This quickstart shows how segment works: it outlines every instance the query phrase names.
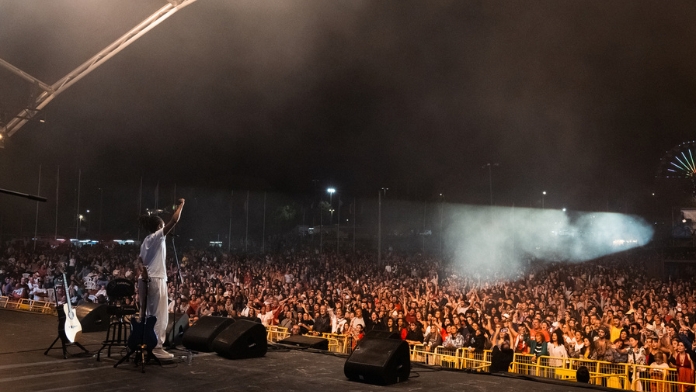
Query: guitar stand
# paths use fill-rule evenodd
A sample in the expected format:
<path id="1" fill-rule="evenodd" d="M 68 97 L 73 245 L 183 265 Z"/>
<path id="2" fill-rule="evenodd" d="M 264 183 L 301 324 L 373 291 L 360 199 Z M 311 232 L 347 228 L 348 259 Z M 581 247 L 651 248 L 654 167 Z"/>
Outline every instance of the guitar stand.
<path id="1" fill-rule="evenodd" d="M 65 316 L 61 309 L 59 312 L 58 331 L 58 335 L 48 349 L 44 353 L 44 355 L 48 355 L 49 351 L 54 348 L 54 346 L 60 339 L 62 347 L 63 357 L 66 360 L 68 355 L 67 346 L 71 344 L 69 341 L 64 331 Z M 79 348 L 84 352 L 79 354 L 90 354 L 90 352 L 83 346 L 78 342 L 76 341 L 71 343 Z"/>
<path id="2" fill-rule="evenodd" d="M 67 347 L 70 343 L 66 344 L 67 339 L 63 339 L 61 336 L 57 336 L 51 345 L 44 353 L 44 355 L 48 355 L 49 351 L 54 348 L 53 346 L 57 343 L 59 339 L 61 340 L 63 356 L 64 359 L 67 359 L 68 354 Z M 74 345 L 81 349 L 83 352 L 79 354 L 87 353 L 85 354 L 90 354 L 90 352 L 83 346 L 77 341 L 71 344 Z"/>
<path id="3" fill-rule="evenodd" d="M 146 372 L 145 371 L 145 364 L 152 360 L 161 367 L 162 365 L 161 361 L 153 354 L 151 350 L 147 350 L 145 343 L 133 350 L 129 349 L 127 355 L 120 359 L 114 366 L 115 368 L 122 363 L 130 360 L 131 356 L 134 356 L 133 361 L 135 366 L 141 366 L 142 373 Z"/>

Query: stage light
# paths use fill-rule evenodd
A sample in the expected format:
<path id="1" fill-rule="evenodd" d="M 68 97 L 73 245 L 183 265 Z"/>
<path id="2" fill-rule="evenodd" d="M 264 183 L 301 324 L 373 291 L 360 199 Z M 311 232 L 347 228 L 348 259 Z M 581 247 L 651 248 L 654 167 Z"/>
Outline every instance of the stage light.
<path id="1" fill-rule="evenodd" d="M 336 192 L 335 188 L 328 188 L 327 191 L 328 193 L 332 194 Z"/>

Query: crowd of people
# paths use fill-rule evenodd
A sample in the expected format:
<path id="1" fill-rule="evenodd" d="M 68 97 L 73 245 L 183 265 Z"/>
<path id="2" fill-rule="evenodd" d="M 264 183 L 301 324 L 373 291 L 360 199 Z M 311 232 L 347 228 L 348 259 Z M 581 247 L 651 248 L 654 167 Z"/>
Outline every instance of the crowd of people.
<path id="1" fill-rule="evenodd" d="M 242 317 L 257 318 L 262 324 L 286 327 L 293 334 L 348 333 L 356 343 L 369 331 L 382 330 L 397 333 L 410 344 L 423 344 L 426 350 L 433 351 L 439 346 L 480 352 L 495 347 L 537 357 L 550 356 L 549 366 L 562 366 L 565 358 L 585 358 L 617 363 L 632 363 L 656 368 L 667 367 L 677 368 L 679 381 L 693 383 L 696 342 L 696 285 L 690 276 L 666 280 L 646 273 L 660 257 L 643 253 L 621 253 L 582 263 L 556 262 L 531 263 L 512 280 L 487 279 L 485 271 L 477 270 L 476 278 L 455 260 L 445 260 L 417 253 L 407 254 L 392 252 L 384 256 L 382 265 L 377 265 L 376 253 L 363 251 L 355 254 L 318 253 L 308 248 L 298 247 L 267 255 L 228 254 L 219 249 L 189 249 L 180 254 L 181 274 L 172 262 L 168 263 L 169 310 L 188 314 L 191 324 L 205 316 Z M 17 244 L 1 248 L 0 273 L 2 294 L 14 298 L 50 299 L 55 276 L 68 275 L 70 297 L 73 303 L 107 301 L 106 285 L 115 278 L 137 279 L 134 264 L 139 252 L 136 246 L 65 248 L 40 247 L 36 250 Z M 184 280 L 176 285 L 179 274 Z"/>

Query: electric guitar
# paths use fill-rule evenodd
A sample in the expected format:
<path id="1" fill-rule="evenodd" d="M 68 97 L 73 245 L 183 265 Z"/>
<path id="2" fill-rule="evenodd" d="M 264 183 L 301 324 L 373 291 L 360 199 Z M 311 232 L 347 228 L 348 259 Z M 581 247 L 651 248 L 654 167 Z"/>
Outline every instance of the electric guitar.
<path id="1" fill-rule="evenodd" d="M 128 348 L 133 352 L 140 352 L 141 357 L 139 360 L 144 361 L 145 358 L 144 353 L 150 353 L 155 348 L 158 342 L 154 327 L 158 319 L 154 316 L 145 316 L 148 300 L 147 296 L 149 279 L 143 279 L 144 285 L 143 293 L 144 297 L 143 305 L 141 307 L 139 320 L 131 320 L 131 332 L 128 341 Z M 135 361 L 139 361 L 137 357 Z"/>
<path id="2" fill-rule="evenodd" d="M 80 323 L 71 304 L 68 282 L 66 278 L 65 273 L 63 273 L 63 277 L 66 296 L 66 301 L 63 307 L 64 312 L 66 316 L 64 328 L 64 332 L 66 336 L 70 343 L 74 343 L 76 336 L 78 332 L 83 331 Z"/>

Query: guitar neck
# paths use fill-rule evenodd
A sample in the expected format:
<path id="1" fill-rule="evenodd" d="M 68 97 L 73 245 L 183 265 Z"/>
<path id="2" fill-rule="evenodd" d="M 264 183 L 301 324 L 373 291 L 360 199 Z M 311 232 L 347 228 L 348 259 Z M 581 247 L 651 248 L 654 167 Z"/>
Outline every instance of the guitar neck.
<path id="1" fill-rule="evenodd" d="M 68 307 L 68 311 L 71 313 L 72 312 L 72 308 L 70 295 L 68 282 L 66 276 L 64 272 L 63 273 L 63 277 L 65 288 L 66 303 Z"/>

